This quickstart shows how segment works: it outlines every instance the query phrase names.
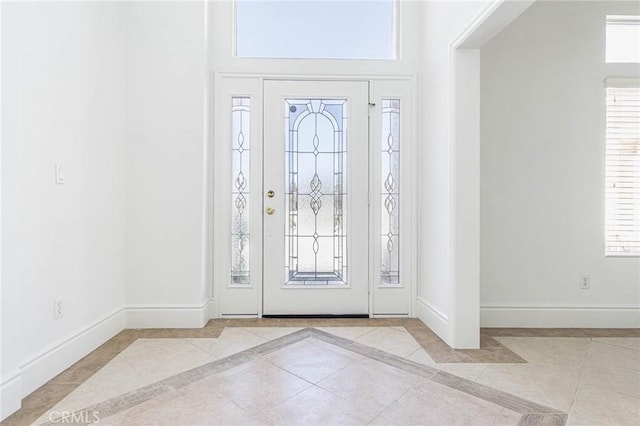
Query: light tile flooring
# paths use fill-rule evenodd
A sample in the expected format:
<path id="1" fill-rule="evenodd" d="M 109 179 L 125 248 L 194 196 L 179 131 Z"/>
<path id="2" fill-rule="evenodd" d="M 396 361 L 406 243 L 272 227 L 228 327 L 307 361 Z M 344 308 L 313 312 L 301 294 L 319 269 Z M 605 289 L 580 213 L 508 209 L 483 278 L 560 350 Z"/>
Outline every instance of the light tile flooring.
<path id="1" fill-rule="evenodd" d="M 483 425 L 549 424 L 590 425 L 640 425 L 640 337 L 492 337 L 527 362 L 512 363 L 480 362 L 436 362 L 404 326 L 341 327 L 225 327 L 217 338 L 138 338 L 38 419 L 33 424 L 53 424 L 62 422 L 93 423 L 108 425 L 261 425 L 345 425 L 445 425 L 454 424 Z"/>

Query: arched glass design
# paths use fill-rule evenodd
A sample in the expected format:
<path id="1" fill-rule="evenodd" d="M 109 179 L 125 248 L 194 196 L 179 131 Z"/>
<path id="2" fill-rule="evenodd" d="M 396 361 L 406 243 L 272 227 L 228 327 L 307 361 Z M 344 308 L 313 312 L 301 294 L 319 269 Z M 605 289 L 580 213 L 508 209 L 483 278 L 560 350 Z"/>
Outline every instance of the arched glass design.
<path id="1" fill-rule="evenodd" d="M 345 136 L 347 119 L 345 99 L 285 99 L 285 116 L 287 132 L 285 155 L 286 222 L 285 227 L 286 273 L 287 285 L 345 285 L 347 281 L 346 240 L 346 143 Z"/>

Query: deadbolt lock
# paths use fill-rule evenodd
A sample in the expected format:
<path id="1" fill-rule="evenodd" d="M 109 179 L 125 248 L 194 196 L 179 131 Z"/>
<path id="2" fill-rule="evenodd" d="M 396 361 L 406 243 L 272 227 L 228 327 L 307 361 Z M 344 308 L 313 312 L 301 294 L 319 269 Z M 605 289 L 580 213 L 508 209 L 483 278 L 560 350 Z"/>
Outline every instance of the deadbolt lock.
<path id="1" fill-rule="evenodd" d="M 267 195 L 269 198 L 273 198 L 275 194 L 275 193 L 273 190 L 269 190 L 267 193 Z"/>

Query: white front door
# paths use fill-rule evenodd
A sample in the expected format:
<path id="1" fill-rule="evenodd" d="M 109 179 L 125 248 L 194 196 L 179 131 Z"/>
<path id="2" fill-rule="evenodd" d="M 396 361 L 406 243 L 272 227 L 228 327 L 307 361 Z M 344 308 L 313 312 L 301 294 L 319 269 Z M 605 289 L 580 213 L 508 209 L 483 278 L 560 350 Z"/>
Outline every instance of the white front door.
<path id="1" fill-rule="evenodd" d="M 368 83 L 355 81 L 290 81 L 268 80 L 264 82 L 263 163 L 263 315 L 324 315 L 369 314 L 369 243 L 369 169 Z"/>

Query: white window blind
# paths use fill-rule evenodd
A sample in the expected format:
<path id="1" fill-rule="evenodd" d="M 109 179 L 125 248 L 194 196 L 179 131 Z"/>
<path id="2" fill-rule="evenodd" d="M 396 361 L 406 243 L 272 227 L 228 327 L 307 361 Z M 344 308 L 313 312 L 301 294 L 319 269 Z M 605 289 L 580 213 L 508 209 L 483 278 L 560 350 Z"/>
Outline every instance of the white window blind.
<path id="1" fill-rule="evenodd" d="M 619 84 L 627 87 L 607 87 L 606 100 L 607 104 L 606 123 L 606 150 L 605 171 L 606 193 L 606 219 L 605 254 L 609 256 L 640 256 L 640 87 L 627 84 Z"/>

